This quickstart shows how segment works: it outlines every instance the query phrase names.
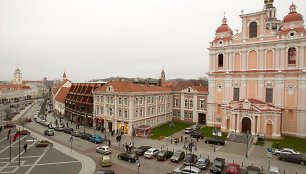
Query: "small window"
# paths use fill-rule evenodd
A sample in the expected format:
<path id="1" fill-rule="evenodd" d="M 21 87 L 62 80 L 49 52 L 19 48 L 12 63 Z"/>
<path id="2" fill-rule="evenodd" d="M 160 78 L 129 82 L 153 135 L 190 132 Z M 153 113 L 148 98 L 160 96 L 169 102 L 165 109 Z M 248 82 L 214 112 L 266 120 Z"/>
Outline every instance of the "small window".
<path id="1" fill-rule="evenodd" d="M 218 67 L 223 67 L 223 54 L 218 54 Z"/>
<path id="2" fill-rule="evenodd" d="M 273 101 L 273 88 L 266 88 L 266 102 L 272 103 Z"/>
<path id="3" fill-rule="evenodd" d="M 191 99 L 189 104 L 190 108 L 191 110 L 193 107 L 193 101 Z"/>
<path id="4" fill-rule="evenodd" d="M 189 107 L 188 106 L 188 100 L 186 98 L 185 103 L 185 108 Z"/>
<path id="5" fill-rule="evenodd" d="M 296 64 L 296 48 L 295 47 L 291 47 L 290 49 L 289 47 L 288 54 L 288 64 Z"/>
<path id="6" fill-rule="evenodd" d="M 257 36 L 257 23 L 255 22 L 251 22 L 249 28 L 249 37 L 252 38 L 256 38 Z"/>

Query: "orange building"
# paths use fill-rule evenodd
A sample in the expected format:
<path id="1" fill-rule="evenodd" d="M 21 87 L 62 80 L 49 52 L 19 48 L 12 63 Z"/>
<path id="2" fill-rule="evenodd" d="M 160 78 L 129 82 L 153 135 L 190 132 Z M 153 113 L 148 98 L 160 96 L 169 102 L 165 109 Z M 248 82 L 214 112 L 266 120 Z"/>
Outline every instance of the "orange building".
<path id="1" fill-rule="evenodd" d="M 209 53 L 209 93 L 207 105 L 207 124 L 212 126 L 219 127 L 224 131 L 247 132 L 254 134 L 260 133 L 265 135 L 270 138 L 278 138 L 283 134 L 288 134 L 302 137 L 306 137 L 306 49 L 306 34 L 302 15 L 298 13 L 294 4 L 290 5 L 288 14 L 282 20 L 278 20 L 276 16 L 276 9 L 273 4 L 273 0 L 265 0 L 265 5 L 263 10 L 258 12 L 240 15 L 242 22 L 242 30 L 234 34 L 229 26 L 225 17 L 223 18 L 221 26 L 217 28 L 214 39 L 210 44 Z"/>

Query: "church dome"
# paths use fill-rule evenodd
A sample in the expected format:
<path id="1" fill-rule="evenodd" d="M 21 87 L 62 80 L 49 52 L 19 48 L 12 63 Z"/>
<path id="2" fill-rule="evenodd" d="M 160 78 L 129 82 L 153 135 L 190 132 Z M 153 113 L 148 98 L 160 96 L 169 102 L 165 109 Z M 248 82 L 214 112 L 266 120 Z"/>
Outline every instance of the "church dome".
<path id="1" fill-rule="evenodd" d="M 231 28 L 229 27 L 227 23 L 227 19 L 224 17 L 222 21 L 222 25 L 217 28 L 216 33 L 231 32 L 232 32 Z"/>
<path id="2" fill-rule="evenodd" d="M 293 22 L 299 21 L 303 20 L 303 16 L 299 13 L 296 12 L 296 5 L 292 4 L 289 9 L 290 9 L 290 13 L 284 17 L 284 20 L 283 18 L 284 23 Z"/>

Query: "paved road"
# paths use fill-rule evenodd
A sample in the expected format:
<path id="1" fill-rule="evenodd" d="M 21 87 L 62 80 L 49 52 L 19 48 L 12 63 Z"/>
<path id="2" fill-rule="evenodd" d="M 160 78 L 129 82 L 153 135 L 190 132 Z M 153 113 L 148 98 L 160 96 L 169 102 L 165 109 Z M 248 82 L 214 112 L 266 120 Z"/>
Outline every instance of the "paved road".
<path id="1" fill-rule="evenodd" d="M 282 171 L 286 170 L 286 174 L 290 173 L 294 174 L 299 173 L 306 173 L 306 167 L 298 164 L 289 163 L 277 160 L 274 156 L 270 159 L 265 157 L 265 147 L 261 148 L 257 146 L 252 146 L 248 152 L 249 156 L 248 158 L 245 157 L 246 149 L 246 144 L 233 143 L 229 142 L 224 146 L 216 146 L 216 152 L 214 152 L 214 146 L 206 144 L 202 141 L 197 142 L 197 151 L 193 152 L 199 156 L 208 157 L 212 160 L 216 157 L 221 157 L 225 158 L 227 163 L 234 161 L 246 167 L 246 166 L 253 165 L 261 167 L 267 172 L 269 160 L 273 166 L 278 166 Z M 136 164 L 123 161 L 117 159 L 117 154 L 124 151 L 122 144 L 132 142 L 132 138 L 124 135 L 120 145 L 115 142 L 115 137 L 107 136 L 112 142 L 112 149 L 113 151 L 111 156 L 113 161 L 113 165 L 111 168 L 115 170 L 116 174 L 133 174 L 137 173 L 137 166 Z M 160 162 L 153 159 L 145 159 L 140 157 L 141 166 L 139 171 L 144 174 L 159 174 L 171 172 L 173 169 L 182 165 L 181 163 L 177 164 L 168 161 L 164 162 Z M 95 153 L 95 149 L 98 145 L 89 142 L 78 138 L 74 138 L 73 149 L 92 158 L 96 163 L 97 169 L 101 168 L 99 161 L 100 154 Z M 178 145 L 170 144 L 169 137 L 161 141 L 146 139 L 135 137 L 135 146 L 148 145 L 158 148 L 177 150 L 182 149 L 184 143 L 180 142 Z M 69 141 L 70 135 L 60 132 L 56 132 L 54 136 L 51 139 L 67 147 L 71 146 Z M 27 127 L 38 132 L 43 132 L 46 128 L 35 122 L 27 123 L 26 127 Z M 93 134 L 101 134 L 104 138 L 105 134 L 86 127 L 86 132 Z M 52 114 L 48 114 L 47 118 L 50 122 L 55 120 Z M 36 105 L 34 105 L 32 114 L 34 115 Z M 181 132 L 176 135 L 173 135 L 178 137 L 184 133 Z M 84 128 L 81 125 L 80 129 L 82 132 Z M 74 127 L 76 124 L 70 124 L 68 125 Z M 31 116 L 31 111 L 26 114 Z M 64 119 L 63 123 L 67 123 Z M 191 141 L 189 137 L 187 141 Z M 207 173 L 208 171 L 203 172 Z"/>

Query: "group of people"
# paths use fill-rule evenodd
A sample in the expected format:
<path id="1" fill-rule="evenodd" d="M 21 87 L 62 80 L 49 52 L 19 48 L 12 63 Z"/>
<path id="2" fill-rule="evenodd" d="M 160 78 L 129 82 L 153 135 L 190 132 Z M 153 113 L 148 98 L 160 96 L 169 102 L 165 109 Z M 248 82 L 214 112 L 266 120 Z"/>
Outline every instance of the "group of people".
<path id="1" fill-rule="evenodd" d="M 179 143 L 180 141 L 183 142 L 183 136 L 174 139 L 174 142 L 176 144 Z M 187 139 L 187 137 L 185 137 L 185 141 Z M 171 141 L 172 141 L 172 140 Z M 171 142 L 172 143 L 172 142 Z"/>
<path id="2" fill-rule="evenodd" d="M 133 145 L 130 141 L 129 146 L 126 142 L 126 146 L 125 147 L 127 152 L 131 152 Z"/>
<path id="3" fill-rule="evenodd" d="M 121 141 L 121 134 L 120 134 L 116 136 L 116 141 L 119 142 Z"/>

